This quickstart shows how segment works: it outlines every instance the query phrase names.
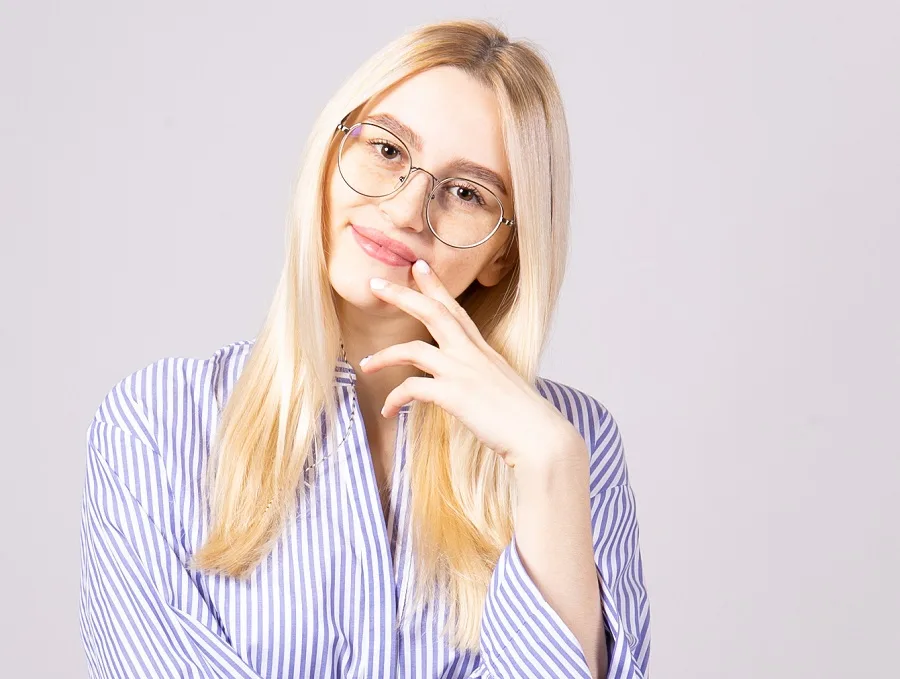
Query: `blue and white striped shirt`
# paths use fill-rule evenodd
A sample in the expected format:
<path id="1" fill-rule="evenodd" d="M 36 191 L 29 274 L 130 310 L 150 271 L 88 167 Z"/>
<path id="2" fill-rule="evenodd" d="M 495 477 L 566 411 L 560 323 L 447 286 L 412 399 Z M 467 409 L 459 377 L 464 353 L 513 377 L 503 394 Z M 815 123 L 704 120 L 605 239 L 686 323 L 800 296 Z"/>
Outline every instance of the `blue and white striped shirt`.
<path id="1" fill-rule="evenodd" d="M 226 398 L 253 346 L 253 339 L 224 346 L 207 359 L 162 358 L 122 379 L 104 398 L 87 429 L 87 463 L 82 513 L 81 633 L 92 678 L 230 677 L 246 679 L 304 677 L 396 678 L 531 677 L 550 678 L 591 677 L 577 638 L 544 599 L 520 561 L 514 538 L 502 553 L 491 579 L 482 617 L 479 654 L 449 646 L 440 633 L 446 610 L 439 600 L 422 610 L 406 628 L 394 629 L 398 611 L 404 606 L 414 576 L 409 541 L 409 489 L 405 473 L 407 405 L 399 414 L 388 518 L 385 522 L 362 418 L 354 417 L 350 436 L 336 454 L 345 455 L 334 474 L 327 460 L 272 550 L 247 580 L 190 571 L 184 565 L 206 537 L 200 498 L 210 443 L 217 422 L 215 388 Z M 571 387 L 539 377 L 537 390 L 577 427 L 591 447 L 590 494 L 594 553 L 601 590 L 611 678 L 646 678 L 649 656 L 649 604 L 644 583 L 634 496 L 629 484 L 621 437 L 611 413 L 595 399 Z M 356 396 L 353 367 L 340 357 L 333 374 L 343 432 Z"/>

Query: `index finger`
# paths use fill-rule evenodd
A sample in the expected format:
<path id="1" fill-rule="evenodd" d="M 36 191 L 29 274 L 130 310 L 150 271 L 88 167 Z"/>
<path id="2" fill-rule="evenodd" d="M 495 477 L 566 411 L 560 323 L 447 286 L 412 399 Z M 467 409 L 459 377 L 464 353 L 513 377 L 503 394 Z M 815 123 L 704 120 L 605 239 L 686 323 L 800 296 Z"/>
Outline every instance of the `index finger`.
<path id="1" fill-rule="evenodd" d="M 452 296 L 435 271 L 423 260 L 417 260 L 412 268 L 414 280 L 423 293 L 435 299 L 446 307 L 461 326 L 471 341 L 478 345 L 487 345 L 478 327 L 458 301 Z"/>
<path id="2" fill-rule="evenodd" d="M 372 278 L 369 285 L 377 297 L 396 306 L 422 322 L 428 329 L 434 339 L 441 345 L 446 341 L 452 339 L 455 333 L 466 334 L 449 309 L 439 301 L 419 291 L 378 278 Z"/>

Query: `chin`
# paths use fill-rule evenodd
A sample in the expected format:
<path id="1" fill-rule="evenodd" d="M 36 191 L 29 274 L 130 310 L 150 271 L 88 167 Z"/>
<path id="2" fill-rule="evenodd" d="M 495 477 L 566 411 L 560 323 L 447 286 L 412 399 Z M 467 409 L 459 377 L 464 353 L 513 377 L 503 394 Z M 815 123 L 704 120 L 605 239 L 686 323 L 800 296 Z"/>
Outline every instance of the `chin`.
<path id="1" fill-rule="evenodd" d="M 371 310 L 382 306 L 386 303 L 375 297 L 369 286 L 369 278 L 380 274 L 363 269 L 359 265 L 342 261 L 339 266 L 335 261 L 336 266 L 330 270 L 329 278 L 333 292 L 345 302 L 357 308 Z"/>

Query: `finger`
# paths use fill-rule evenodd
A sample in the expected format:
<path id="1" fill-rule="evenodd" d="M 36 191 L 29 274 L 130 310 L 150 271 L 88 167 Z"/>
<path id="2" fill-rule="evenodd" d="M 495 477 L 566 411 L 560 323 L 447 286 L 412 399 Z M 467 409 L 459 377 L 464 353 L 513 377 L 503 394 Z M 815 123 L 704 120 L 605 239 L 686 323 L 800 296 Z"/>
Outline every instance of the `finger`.
<path id="1" fill-rule="evenodd" d="M 432 402 L 443 406 L 440 397 L 440 386 L 437 380 L 427 377 L 410 377 L 405 380 L 388 394 L 384 403 L 381 413 L 384 417 L 392 417 L 398 413 L 400 408 L 413 401 Z"/>
<path id="2" fill-rule="evenodd" d="M 373 293 L 379 298 L 396 306 L 422 322 L 428 329 L 434 339 L 441 345 L 448 341 L 455 341 L 461 338 L 467 338 L 468 334 L 446 306 L 437 300 L 419 291 L 381 279 L 373 278 L 370 283 Z"/>
<path id="3" fill-rule="evenodd" d="M 461 326 L 472 341 L 480 346 L 487 345 L 478 327 L 465 310 L 447 289 L 435 271 L 431 269 L 424 260 L 418 260 L 412 267 L 414 279 L 422 293 L 435 299 L 444 305 Z"/>
<path id="4" fill-rule="evenodd" d="M 450 364 L 450 358 L 437 347 L 420 340 L 416 340 L 408 342 L 392 345 L 376 352 L 362 360 L 359 366 L 367 373 L 374 372 L 386 366 L 399 365 L 412 365 L 431 375 L 447 374 Z"/>

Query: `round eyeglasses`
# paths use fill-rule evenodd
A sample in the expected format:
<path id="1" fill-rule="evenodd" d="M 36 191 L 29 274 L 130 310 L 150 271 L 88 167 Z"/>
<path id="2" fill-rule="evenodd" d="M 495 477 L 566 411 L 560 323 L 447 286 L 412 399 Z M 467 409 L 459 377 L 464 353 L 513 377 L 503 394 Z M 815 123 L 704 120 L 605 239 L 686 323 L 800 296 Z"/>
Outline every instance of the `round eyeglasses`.
<path id="1" fill-rule="evenodd" d="M 360 122 L 348 128 L 341 122 L 336 129 L 344 133 L 338 153 L 338 167 L 342 178 L 351 189 L 366 197 L 387 197 L 402 189 L 413 172 L 422 171 L 431 178 L 431 189 L 427 195 L 425 210 L 426 221 L 434 236 L 447 245 L 456 248 L 471 248 L 482 244 L 492 237 L 501 225 L 516 226 L 513 220 L 504 218 L 503 204 L 493 192 L 481 183 L 465 178 L 451 177 L 441 180 L 422 168 L 413 166 L 410 152 L 404 142 L 387 129 L 374 123 Z"/>

